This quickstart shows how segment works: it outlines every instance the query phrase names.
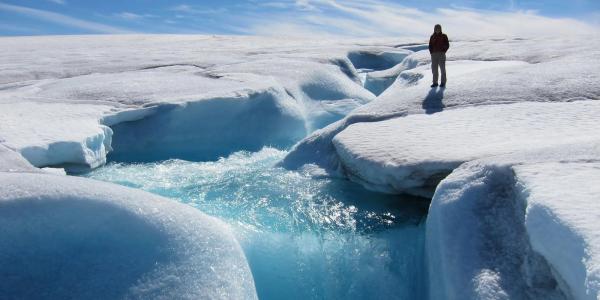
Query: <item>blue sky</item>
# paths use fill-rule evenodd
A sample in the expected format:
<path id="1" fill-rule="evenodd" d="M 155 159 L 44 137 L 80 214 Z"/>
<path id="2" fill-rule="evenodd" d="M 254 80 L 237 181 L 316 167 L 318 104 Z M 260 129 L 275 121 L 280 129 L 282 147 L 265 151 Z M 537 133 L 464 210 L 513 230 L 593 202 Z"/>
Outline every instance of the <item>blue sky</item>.
<path id="1" fill-rule="evenodd" d="M 414 0 L 269 0 L 265 1 L 251 0 L 237 1 L 233 0 L 179 1 L 154 0 L 104 1 L 79 0 L 0 0 L 0 35 L 33 35 L 111 33 L 160 33 L 243 34 L 311 36 L 316 35 L 351 36 L 416 36 L 429 31 L 434 23 L 442 23 L 447 31 L 461 35 L 520 35 L 586 33 L 595 33 L 600 27 L 600 0 L 548 1 L 527 0 L 523 1 L 513 0 L 489 1 L 461 0 L 452 1 Z"/>

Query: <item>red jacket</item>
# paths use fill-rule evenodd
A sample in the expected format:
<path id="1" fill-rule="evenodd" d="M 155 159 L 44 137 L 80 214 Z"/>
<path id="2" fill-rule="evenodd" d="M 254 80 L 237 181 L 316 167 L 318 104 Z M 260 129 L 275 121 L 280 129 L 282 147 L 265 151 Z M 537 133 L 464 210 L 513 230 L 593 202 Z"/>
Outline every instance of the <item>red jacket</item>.
<path id="1" fill-rule="evenodd" d="M 449 48 L 449 41 L 447 35 L 442 33 L 438 34 L 435 33 L 431 35 L 429 43 L 429 51 L 430 53 L 441 52 L 445 53 Z"/>

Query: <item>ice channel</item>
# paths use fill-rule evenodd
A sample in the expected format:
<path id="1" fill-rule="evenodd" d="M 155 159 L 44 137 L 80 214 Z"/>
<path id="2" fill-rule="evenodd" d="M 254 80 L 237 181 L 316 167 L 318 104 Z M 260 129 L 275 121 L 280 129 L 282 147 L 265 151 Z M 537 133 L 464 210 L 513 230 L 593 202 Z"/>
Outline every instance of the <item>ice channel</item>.
<path id="1" fill-rule="evenodd" d="M 425 297 L 424 224 L 428 206 L 428 200 L 372 193 L 349 181 L 329 178 L 315 178 L 301 172 L 289 171 L 275 166 L 287 153 L 273 148 L 265 148 L 257 152 L 237 152 L 216 161 L 200 162 L 174 160 L 146 163 L 111 163 L 84 176 L 142 189 L 189 204 L 208 214 L 221 218 L 230 224 L 243 248 L 253 274 L 259 298 L 264 299 L 357 299 L 361 298 L 384 299 L 417 299 Z"/>

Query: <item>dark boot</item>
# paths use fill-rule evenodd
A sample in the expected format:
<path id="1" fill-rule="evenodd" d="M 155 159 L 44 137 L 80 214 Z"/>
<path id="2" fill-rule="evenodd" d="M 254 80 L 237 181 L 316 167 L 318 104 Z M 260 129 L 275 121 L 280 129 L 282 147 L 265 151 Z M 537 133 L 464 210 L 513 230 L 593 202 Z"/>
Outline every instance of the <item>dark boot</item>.
<path id="1" fill-rule="evenodd" d="M 431 88 L 437 87 L 439 85 L 437 83 L 433 83 L 431 86 Z"/>

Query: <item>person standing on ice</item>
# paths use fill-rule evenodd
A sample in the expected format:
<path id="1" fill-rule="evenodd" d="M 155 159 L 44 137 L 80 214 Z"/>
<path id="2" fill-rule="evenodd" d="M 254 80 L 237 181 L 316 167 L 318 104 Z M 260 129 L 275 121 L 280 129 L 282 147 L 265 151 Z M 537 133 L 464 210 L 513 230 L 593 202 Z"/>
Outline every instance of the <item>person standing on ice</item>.
<path id="1" fill-rule="evenodd" d="M 429 43 L 429 50 L 431 57 L 432 65 L 433 81 L 432 88 L 438 86 L 438 67 L 441 71 L 441 82 L 440 87 L 445 87 L 446 81 L 446 72 L 445 68 L 446 56 L 446 52 L 449 48 L 449 42 L 448 38 L 446 34 L 442 33 L 442 29 L 441 25 L 437 24 L 434 27 L 434 33 L 431 35 Z"/>

